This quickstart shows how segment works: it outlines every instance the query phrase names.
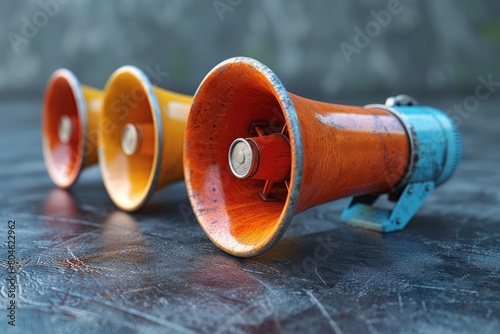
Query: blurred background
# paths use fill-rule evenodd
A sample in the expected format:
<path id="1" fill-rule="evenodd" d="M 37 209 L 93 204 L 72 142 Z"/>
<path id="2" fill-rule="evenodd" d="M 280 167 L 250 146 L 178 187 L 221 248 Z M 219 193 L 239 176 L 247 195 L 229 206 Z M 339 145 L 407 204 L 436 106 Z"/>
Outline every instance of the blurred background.
<path id="1" fill-rule="evenodd" d="M 66 67 L 74 71 L 84 84 L 102 88 L 111 73 L 121 65 L 134 64 L 150 74 L 156 69 L 169 73 L 167 79 L 156 82 L 159 86 L 192 95 L 203 77 L 217 64 L 227 58 L 242 55 L 256 58 L 275 71 L 289 90 L 300 95 L 328 101 L 342 101 L 347 97 L 365 102 L 367 96 L 382 96 L 405 92 L 416 96 L 450 94 L 471 95 L 479 82 L 477 77 L 492 75 L 494 80 L 500 81 L 500 66 L 498 62 L 500 51 L 500 1 L 451 0 L 431 1 L 394 0 L 384 1 L 366 0 L 332 1 L 269 0 L 265 1 L 233 0 L 123 0 L 109 1 L 87 0 L 28 0 L 24 1 L 1 1 L 0 9 L 0 99 L 41 98 L 47 78 L 57 68 Z"/>

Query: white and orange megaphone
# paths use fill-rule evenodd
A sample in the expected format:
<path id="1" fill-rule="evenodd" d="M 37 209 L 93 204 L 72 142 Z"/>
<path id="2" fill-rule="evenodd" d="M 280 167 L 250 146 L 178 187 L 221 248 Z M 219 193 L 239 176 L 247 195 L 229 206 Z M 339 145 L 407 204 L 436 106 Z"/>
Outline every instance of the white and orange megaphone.
<path id="1" fill-rule="evenodd" d="M 436 186 L 447 180 L 455 171 L 460 161 L 462 149 L 460 135 L 456 126 L 447 115 L 436 109 L 417 105 L 413 99 L 403 96 L 388 100 L 386 104 L 361 107 L 331 104 L 311 100 L 288 93 L 276 75 L 264 65 L 253 59 L 241 57 L 230 59 L 216 66 L 204 79 L 193 98 L 193 104 L 188 118 L 184 151 L 184 172 L 189 199 L 200 224 L 211 240 L 224 251 L 236 256 L 247 257 L 263 253 L 276 243 L 283 234 L 294 215 L 314 206 L 343 197 L 352 197 L 341 218 L 351 224 L 383 232 L 395 231 L 404 227 Z M 376 207 L 374 201 L 383 193 L 388 193 L 395 204 L 392 210 Z"/>
<path id="2" fill-rule="evenodd" d="M 56 186 L 67 189 L 74 185 L 83 169 L 97 163 L 97 147 L 98 119 L 103 93 L 99 90 L 87 86 L 81 85 L 76 76 L 70 71 L 66 69 L 58 69 L 53 73 L 48 82 L 44 99 L 42 115 L 42 138 L 44 159 L 47 171 L 51 179 Z"/>
<path id="3" fill-rule="evenodd" d="M 145 204 L 154 191 L 170 183 L 183 180 L 182 153 L 186 122 L 193 97 L 172 92 L 155 87 L 141 70 L 133 66 L 124 66 L 113 72 L 106 85 L 102 111 L 100 119 L 99 154 L 99 163 L 106 189 L 115 205 L 125 211 L 135 211 Z"/>

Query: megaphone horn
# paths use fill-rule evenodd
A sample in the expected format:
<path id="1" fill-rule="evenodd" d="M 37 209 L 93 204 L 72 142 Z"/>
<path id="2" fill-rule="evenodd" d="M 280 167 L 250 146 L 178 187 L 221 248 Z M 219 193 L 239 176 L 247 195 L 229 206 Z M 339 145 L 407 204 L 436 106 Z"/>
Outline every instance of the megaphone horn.
<path id="1" fill-rule="evenodd" d="M 70 71 L 66 69 L 58 69 L 51 76 L 48 82 L 45 94 L 42 115 L 42 137 L 44 160 L 49 176 L 55 185 L 62 188 L 68 188 L 74 185 L 83 169 L 97 162 L 97 134 L 98 120 L 102 99 L 102 91 L 80 84 L 76 76 Z"/>
<path id="2" fill-rule="evenodd" d="M 232 255 L 247 257 L 263 253 L 279 240 L 294 215 L 314 206 L 339 198 L 353 196 L 343 213 L 342 219 L 351 224 L 384 232 L 394 231 L 404 227 L 434 188 L 450 177 L 457 168 L 462 152 L 460 135 L 456 126 L 447 115 L 436 109 L 417 105 L 411 98 L 402 96 L 388 101 L 388 105 L 373 105 L 361 107 L 332 104 L 309 100 L 287 92 L 277 76 L 269 68 L 255 60 L 243 57 L 230 59 L 216 66 L 205 78 L 195 94 L 187 125 L 184 153 L 184 167 L 187 190 L 195 214 L 200 224 L 211 240 L 219 247 Z M 378 196 L 385 193 L 396 202 L 393 210 L 380 209 L 373 205 Z"/>
<path id="3" fill-rule="evenodd" d="M 182 158 L 183 140 L 187 117 L 190 108 L 192 97 L 167 91 L 154 86 L 143 72 L 134 66 L 124 66 L 115 71 L 106 84 L 103 110 L 100 120 L 101 127 L 99 144 L 99 162 L 106 190 L 117 207 L 126 211 L 134 211 L 143 206 L 154 191 L 165 185 L 183 179 Z"/>

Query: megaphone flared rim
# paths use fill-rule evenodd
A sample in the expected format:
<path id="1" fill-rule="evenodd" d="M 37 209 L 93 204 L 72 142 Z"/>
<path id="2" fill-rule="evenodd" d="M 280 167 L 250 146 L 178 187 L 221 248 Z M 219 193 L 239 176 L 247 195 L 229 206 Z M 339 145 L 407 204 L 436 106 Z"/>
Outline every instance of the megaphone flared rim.
<path id="1" fill-rule="evenodd" d="M 188 119 L 184 152 L 184 171 L 186 187 L 191 204 L 201 226 L 210 239 L 220 248 L 229 254 L 240 257 L 252 257 L 263 253 L 273 246 L 281 237 L 295 214 L 302 180 L 303 153 L 302 146 L 302 139 L 299 122 L 295 107 L 287 91 L 275 73 L 265 65 L 254 59 L 246 57 L 235 57 L 224 61 L 212 69 L 205 77 L 194 95 L 192 109 Z M 202 213 L 203 209 L 197 199 L 197 190 L 193 188 L 193 177 L 191 169 L 190 150 L 188 140 L 191 136 L 196 138 L 195 127 L 191 126 L 197 114 L 192 111 L 197 107 L 197 99 L 208 82 L 213 80 L 220 74 L 227 70 L 233 70 L 238 64 L 245 64 L 262 76 L 272 88 L 274 96 L 283 112 L 290 139 L 292 154 L 292 163 L 288 194 L 280 214 L 273 226 L 272 231 L 265 236 L 255 244 L 244 244 L 240 242 L 233 236 L 222 237 L 212 234 L 209 230 L 209 226 L 215 222 L 205 220 Z M 199 158 L 193 155 L 193 161 Z"/>
<path id="2" fill-rule="evenodd" d="M 45 93 L 43 109 L 42 124 L 42 143 L 44 159 L 48 174 L 56 186 L 65 189 L 69 188 L 75 184 L 83 168 L 87 139 L 87 109 L 81 85 L 75 74 L 69 70 L 64 68 L 60 68 L 53 72 L 48 81 Z M 76 109 L 78 120 L 78 131 L 80 139 L 77 145 L 76 151 L 67 145 L 75 156 L 75 163 L 71 166 L 59 163 L 55 161 L 49 140 L 50 136 L 55 134 L 49 134 L 46 130 L 48 123 L 54 121 L 50 116 L 53 112 L 48 105 L 55 83 L 62 81 L 69 86 L 76 105 Z"/>
<path id="3" fill-rule="evenodd" d="M 105 159 L 106 147 L 103 142 L 103 133 L 101 130 L 99 141 L 100 143 L 98 152 L 100 169 L 103 177 L 103 181 L 109 195 L 114 203 L 121 209 L 125 211 L 135 211 L 144 206 L 156 188 L 159 177 L 159 171 L 161 167 L 163 147 L 163 142 L 161 139 L 163 136 L 163 127 L 161 119 L 161 112 L 158 100 L 151 82 L 143 71 L 136 67 L 131 65 L 127 65 L 119 68 L 111 75 L 106 84 L 100 124 L 102 124 L 108 110 L 106 110 L 107 100 L 110 90 L 123 74 L 128 74 L 137 79 L 144 91 L 150 107 L 154 128 L 154 137 L 155 143 L 152 167 L 149 174 L 148 180 L 138 200 L 132 200 L 114 190 L 110 180 L 108 167 Z"/>

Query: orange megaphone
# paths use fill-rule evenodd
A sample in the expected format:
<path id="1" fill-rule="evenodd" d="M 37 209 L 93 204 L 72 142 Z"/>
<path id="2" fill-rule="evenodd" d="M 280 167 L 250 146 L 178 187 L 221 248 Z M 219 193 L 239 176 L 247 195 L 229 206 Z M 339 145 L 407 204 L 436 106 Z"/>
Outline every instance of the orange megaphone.
<path id="1" fill-rule="evenodd" d="M 81 85 L 75 75 L 67 69 L 58 69 L 53 73 L 48 82 L 44 99 L 42 115 L 42 136 L 44 160 L 49 175 L 54 184 L 61 188 L 69 188 L 73 185 L 84 168 L 97 163 L 97 125 L 102 99 L 102 92 L 96 89 L 87 86 Z"/>
<path id="2" fill-rule="evenodd" d="M 352 224 L 385 232 L 402 228 L 436 186 L 442 183 L 455 171 L 461 156 L 460 136 L 456 127 L 448 117 L 436 109 L 414 105 L 415 101 L 399 97 L 388 105 L 373 105 L 362 107 L 331 104 L 309 100 L 287 92 L 276 75 L 264 65 L 253 59 L 241 57 L 230 59 L 216 66 L 205 78 L 195 94 L 187 125 L 184 152 L 184 172 L 189 199 L 200 224 L 211 240 L 223 250 L 233 255 L 247 257 L 263 253 L 281 237 L 294 215 L 316 205 L 346 196 L 354 196 L 341 218 Z M 381 193 L 388 193 L 397 203 L 392 211 L 373 207 L 374 202 Z"/>
<path id="3" fill-rule="evenodd" d="M 141 70 L 132 66 L 124 66 L 115 71 L 107 82 L 100 121 L 99 162 L 106 190 L 113 201 L 121 210 L 132 211 L 139 209 L 159 187 L 183 179 L 182 158 L 183 140 L 187 118 L 193 97 L 175 93 L 155 87 Z"/>

